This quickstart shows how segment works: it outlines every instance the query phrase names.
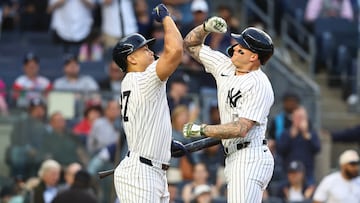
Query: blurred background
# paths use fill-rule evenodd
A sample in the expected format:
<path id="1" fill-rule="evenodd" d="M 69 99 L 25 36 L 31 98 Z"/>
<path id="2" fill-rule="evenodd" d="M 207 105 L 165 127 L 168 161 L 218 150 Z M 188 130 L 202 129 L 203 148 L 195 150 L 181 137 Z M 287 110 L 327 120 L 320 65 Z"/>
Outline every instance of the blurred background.
<path id="1" fill-rule="evenodd" d="M 271 35 L 275 45 L 275 54 L 263 68 L 272 83 L 275 95 L 275 101 L 269 117 L 267 137 L 276 162 L 273 179 L 264 195 L 264 202 L 289 202 L 292 198 L 284 191 L 293 182 L 289 175 L 292 162 L 297 161 L 292 170 L 304 173 L 298 181 L 306 182 L 314 188 L 324 176 L 338 169 L 338 155 L 346 149 L 356 149 L 359 153 L 360 133 L 359 9 L 360 5 L 357 0 L 206 0 L 20 0 L 0 0 L 0 202 L 51 202 L 60 193 L 74 187 L 80 187 L 88 192 L 81 194 L 95 202 L 117 202 L 111 176 L 99 181 L 95 172 L 115 167 L 127 152 L 126 137 L 122 128 L 120 110 L 118 102 L 122 79 L 124 75 L 111 59 L 111 51 L 117 40 L 136 31 L 148 38 L 156 38 L 156 42 L 151 48 L 156 54 L 161 55 L 163 44 L 163 31 L 161 25 L 154 22 L 150 15 L 153 7 L 162 2 L 166 4 L 183 37 L 193 28 L 211 16 L 217 15 L 225 19 L 229 28 L 225 35 L 213 34 L 208 36 L 205 43 L 214 49 L 224 53 L 231 44 L 230 33 L 239 33 L 249 25 L 261 28 Z M 217 108 L 216 85 L 212 76 L 204 72 L 204 68 L 185 53 L 182 62 L 176 72 L 169 78 L 167 92 L 173 127 L 173 138 L 185 143 L 193 140 L 185 140 L 181 134 L 182 124 L 192 121 L 216 124 L 220 122 Z M 216 146 L 182 158 L 172 159 L 168 177 L 171 202 L 226 202 L 226 187 L 223 176 L 224 158 L 222 146 Z M 287 130 L 298 122 L 307 122 L 312 139 L 311 145 L 304 145 L 286 140 Z M 311 202 L 312 191 L 310 196 L 298 202 Z M 45 193 L 50 195 L 44 201 L 42 197 Z"/>

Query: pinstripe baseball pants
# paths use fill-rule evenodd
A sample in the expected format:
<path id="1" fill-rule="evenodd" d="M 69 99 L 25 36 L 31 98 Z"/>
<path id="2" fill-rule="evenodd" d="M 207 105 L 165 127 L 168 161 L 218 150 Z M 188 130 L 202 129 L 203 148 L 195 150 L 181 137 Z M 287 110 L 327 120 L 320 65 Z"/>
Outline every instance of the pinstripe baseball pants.
<path id="1" fill-rule="evenodd" d="M 166 172 L 162 169 L 150 166 L 140 162 L 137 156 L 126 157 L 118 166 L 115 171 L 114 176 L 114 183 L 117 195 L 121 203 L 165 203 L 169 203 L 169 195 L 166 177 Z"/>
<path id="2" fill-rule="evenodd" d="M 272 176 L 274 167 L 274 160 L 272 155 L 270 151 L 266 145 L 261 146 L 249 147 L 239 150 L 227 156 L 225 164 L 225 169 L 224 171 L 227 184 L 228 200 L 229 203 L 260 203 L 262 199 L 263 190 L 265 190 Z"/>

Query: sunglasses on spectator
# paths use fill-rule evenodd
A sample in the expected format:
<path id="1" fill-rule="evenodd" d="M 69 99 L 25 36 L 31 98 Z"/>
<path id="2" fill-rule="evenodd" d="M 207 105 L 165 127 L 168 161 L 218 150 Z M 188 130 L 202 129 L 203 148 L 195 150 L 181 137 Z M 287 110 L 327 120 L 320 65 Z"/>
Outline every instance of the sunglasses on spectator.
<path id="1" fill-rule="evenodd" d="M 348 164 L 353 166 L 358 165 L 360 164 L 360 161 L 351 161 L 353 162 L 349 162 Z"/>

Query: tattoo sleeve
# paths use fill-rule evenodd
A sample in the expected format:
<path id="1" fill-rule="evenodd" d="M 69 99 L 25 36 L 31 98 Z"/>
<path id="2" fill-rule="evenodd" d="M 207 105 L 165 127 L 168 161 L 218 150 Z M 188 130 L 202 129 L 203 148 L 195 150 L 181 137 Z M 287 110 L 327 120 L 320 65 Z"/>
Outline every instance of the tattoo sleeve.
<path id="1" fill-rule="evenodd" d="M 216 125 L 207 125 L 204 129 L 204 134 L 209 137 L 211 137 L 223 139 L 227 139 L 241 137 L 245 137 L 250 129 L 255 125 L 254 121 L 243 118 L 241 118 L 237 121 L 231 122 L 231 123 Z"/>
<path id="2" fill-rule="evenodd" d="M 209 33 L 210 32 L 206 32 L 203 28 L 203 25 L 200 25 L 196 27 L 187 34 L 184 40 L 184 48 L 193 58 L 199 62 L 200 62 L 199 55 L 200 49 L 206 37 Z"/>

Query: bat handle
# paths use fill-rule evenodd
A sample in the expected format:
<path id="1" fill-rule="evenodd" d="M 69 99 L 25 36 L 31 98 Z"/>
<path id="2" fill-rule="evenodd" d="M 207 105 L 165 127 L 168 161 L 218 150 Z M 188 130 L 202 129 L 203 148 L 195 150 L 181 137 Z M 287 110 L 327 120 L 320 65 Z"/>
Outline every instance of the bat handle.
<path id="1" fill-rule="evenodd" d="M 108 176 L 113 174 L 115 169 L 109 169 L 111 170 L 102 171 L 98 172 L 98 176 L 101 180 L 102 179 Z"/>

